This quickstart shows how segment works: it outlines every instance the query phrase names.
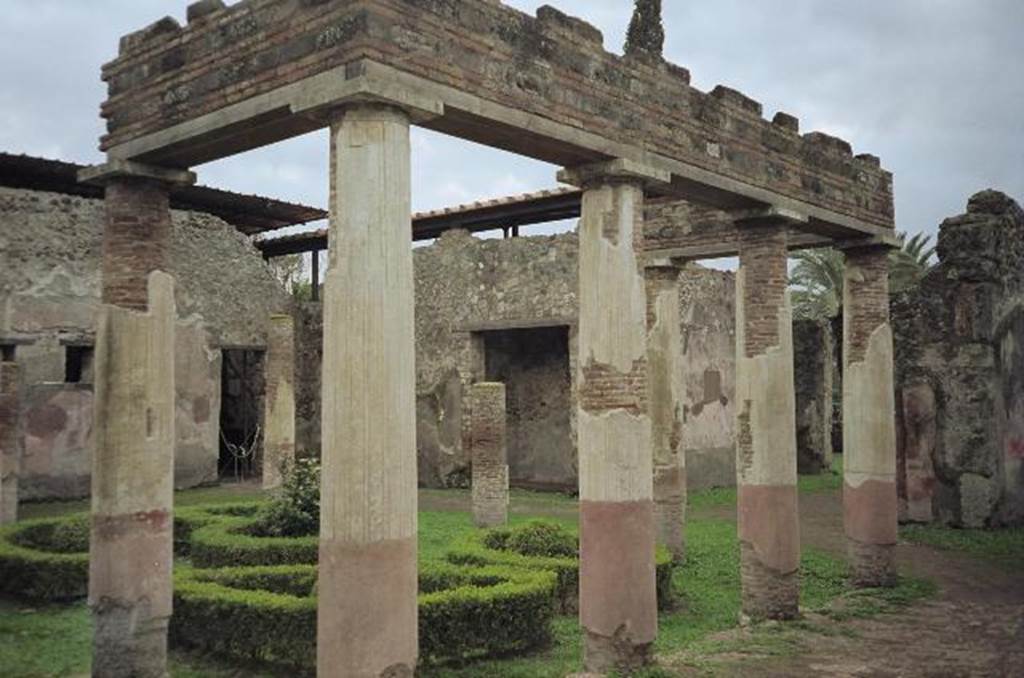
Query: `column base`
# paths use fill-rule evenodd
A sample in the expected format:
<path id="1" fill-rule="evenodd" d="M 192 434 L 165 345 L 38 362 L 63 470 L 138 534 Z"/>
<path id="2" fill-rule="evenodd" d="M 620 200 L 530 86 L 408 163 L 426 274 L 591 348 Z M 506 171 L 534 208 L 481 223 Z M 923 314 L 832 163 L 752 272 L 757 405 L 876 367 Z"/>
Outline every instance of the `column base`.
<path id="1" fill-rule="evenodd" d="M 93 621 L 94 627 L 92 673 L 93 678 L 164 678 L 169 675 L 167 668 L 167 646 L 168 618 L 149 618 L 146 602 L 130 605 L 104 602 L 93 606 Z"/>
<path id="2" fill-rule="evenodd" d="M 653 643 L 633 644 L 622 628 L 612 637 L 603 636 L 584 629 L 584 641 L 583 662 L 585 672 L 601 674 L 613 670 L 629 673 L 650 664 L 651 660 Z"/>
<path id="3" fill-rule="evenodd" d="M 782 620 L 796 619 L 799 615 L 799 571 L 782 573 L 764 565 L 758 557 L 752 545 L 746 542 L 740 542 L 741 556 L 742 613 L 751 620 L 758 621 L 767 619 Z"/>
<path id="4" fill-rule="evenodd" d="M 891 587 L 897 585 L 898 577 L 895 564 L 895 544 L 872 544 L 860 542 L 854 539 L 847 538 L 847 551 L 851 569 L 851 580 L 854 585 L 861 588 L 882 587 Z"/>
<path id="5" fill-rule="evenodd" d="M 358 545 L 321 538 L 319 551 L 318 618 L 318 644 L 317 675 L 321 677 L 386 678 L 413 677 L 417 659 L 418 629 L 417 602 L 417 541 L 414 537 Z"/>

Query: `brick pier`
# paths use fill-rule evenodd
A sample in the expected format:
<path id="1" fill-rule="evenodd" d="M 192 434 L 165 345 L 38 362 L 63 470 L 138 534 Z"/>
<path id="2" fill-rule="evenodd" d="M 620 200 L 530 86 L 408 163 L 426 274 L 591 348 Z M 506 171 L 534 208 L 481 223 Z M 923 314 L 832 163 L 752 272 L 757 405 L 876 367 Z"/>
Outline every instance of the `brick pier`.
<path id="1" fill-rule="evenodd" d="M 471 386 L 470 398 L 472 481 L 472 506 L 475 524 L 479 527 L 492 527 L 506 524 L 509 499 L 509 472 L 507 458 L 506 431 L 506 396 L 505 385 L 501 383 L 478 383 Z"/>
<path id="2" fill-rule="evenodd" d="M 282 471 L 293 463 L 295 458 L 295 356 L 294 321 L 290 315 L 271 315 L 269 320 L 266 362 L 266 388 L 264 426 L 264 455 L 262 467 L 262 482 L 264 489 L 274 489 L 282 484 Z"/>

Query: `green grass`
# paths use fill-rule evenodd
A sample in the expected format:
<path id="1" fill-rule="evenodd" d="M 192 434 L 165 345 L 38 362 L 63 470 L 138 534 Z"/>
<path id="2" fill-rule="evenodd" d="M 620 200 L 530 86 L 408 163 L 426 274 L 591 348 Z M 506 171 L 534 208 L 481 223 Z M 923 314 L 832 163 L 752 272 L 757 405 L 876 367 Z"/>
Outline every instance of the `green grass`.
<path id="1" fill-rule="evenodd" d="M 716 646 L 707 637 L 737 626 L 739 603 L 739 558 L 735 524 L 733 520 L 693 515 L 687 525 L 688 559 L 686 565 L 676 571 L 673 583 L 681 602 L 676 610 L 661 614 L 656 651 L 663 656 L 677 654 L 687 648 L 713 653 Z M 88 673 L 90 653 L 91 624 L 86 606 L 36 606 L 0 600 L 0 662 L 5 678 Z M 554 643 L 546 650 L 530 656 L 494 659 L 469 665 L 426 669 L 420 674 L 428 678 L 556 678 L 580 670 L 580 631 L 577 619 L 561 617 L 554 622 Z M 841 614 L 856 616 L 884 611 L 889 601 L 850 594 L 845 581 L 845 566 L 839 559 L 807 547 L 803 551 L 801 605 L 808 610 L 827 607 L 832 601 L 848 599 Z M 419 517 L 419 556 L 422 561 L 440 560 L 454 541 L 474 530 L 470 513 L 457 507 L 468 502 L 468 492 L 421 491 L 422 506 L 437 506 L 439 510 L 421 510 Z M 513 525 L 541 516 L 552 520 L 576 530 L 576 501 L 569 496 L 513 491 L 510 520 Z M 241 668 L 186 654 L 174 653 L 171 667 L 174 678 L 224 678 L 242 675 L 259 675 L 260 668 Z M 229 487 L 194 490 L 175 494 L 177 506 L 236 501 L 260 495 L 258 488 Z M 716 507 L 736 502 L 734 488 L 690 493 L 690 507 Z M 837 488 L 841 474 L 800 479 L 801 492 L 827 491 Z M 32 506 L 32 516 L 57 515 L 88 509 L 84 502 Z M 782 652 L 789 645 L 780 637 L 766 635 L 757 642 Z M 928 593 L 925 586 L 912 592 L 904 591 L 890 595 L 910 600 Z M 643 675 L 654 678 L 666 674 L 654 668 Z M 799 632 L 800 626 L 786 626 Z"/>
<path id="2" fill-rule="evenodd" d="M 1024 528 L 1007 528 L 996 530 L 974 529 L 959 529 L 938 525 L 905 525 L 900 528 L 901 537 L 909 541 L 947 550 L 962 552 L 972 556 L 985 559 L 1007 567 L 1018 567 L 1024 556 Z"/>

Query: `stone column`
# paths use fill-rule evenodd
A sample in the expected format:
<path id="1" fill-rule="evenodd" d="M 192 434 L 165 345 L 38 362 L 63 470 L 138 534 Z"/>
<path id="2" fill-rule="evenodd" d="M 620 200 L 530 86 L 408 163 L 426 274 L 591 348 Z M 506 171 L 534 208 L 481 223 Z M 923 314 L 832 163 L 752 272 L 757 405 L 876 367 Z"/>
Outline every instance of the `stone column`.
<path id="1" fill-rule="evenodd" d="M 577 417 L 580 488 L 580 619 L 584 637 L 583 663 L 587 671 L 600 673 L 616 668 L 627 670 L 646 663 L 658 630 L 654 567 L 655 531 L 653 512 L 653 471 L 651 449 L 651 421 L 648 410 L 647 371 L 646 293 L 642 258 L 644 183 L 653 180 L 667 181 L 668 175 L 621 160 L 561 172 L 559 180 L 585 188 L 580 225 L 579 294 L 579 363 Z"/>
<path id="2" fill-rule="evenodd" d="M 894 550 L 897 539 L 897 517 L 895 408 L 892 329 L 889 322 L 888 249 L 880 246 L 847 250 L 844 281 L 843 402 L 844 490 L 844 524 L 854 582 L 862 586 L 892 585 L 895 581 Z"/>
<path id="3" fill-rule="evenodd" d="M 90 544 L 89 599 L 94 625 L 93 677 L 161 677 L 166 675 L 167 626 L 172 610 L 172 558 L 175 401 L 174 358 L 176 317 L 173 279 L 167 272 L 171 234 L 169 182 L 189 183 L 195 180 L 191 173 L 115 162 L 82 171 L 79 179 L 105 182 L 107 215 L 103 244 L 103 283 L 95 352 L 95 447 L 92 463 L 92 524 Z"/>
<path id="4" fill-rule="evenodd" d="M 23 442 L 20 425 L 19 367 L 16 362 L 2 361 L 0 365 L 0 525 L 12 523 L 17 520 L 18 508 L 18 484 Z"/>
<path id="5" fill-rule="evenodd" d="M 318 625 L 318 676 L 412 676 L 417 660 L 417 490 L 415 404 L 413 265 L 411 235 L 409 115 L 395 107 L 368 104 L 349 106 L 335 116 L 331 126 L 332 178 L 330 264 L 325 283 L 324 310 L 322 476 Z"/>
<path id="6" fill-rule="evenodd" d="M 275 314 L 270 317 L 265 367 L 266 371 L 266 385 L 264 425 L 263 489 L 274 489 L 282 484 L 282 471 L 293 463 L 295 458 L 295 354 L 294 321 L 290 315 Z"/>
<path id="7" fill-rule="evenodd" d="M 506 430 L 506 402 L 505 385 L 501 383 L 478 383 L 471 386 L 470 396 L 472 483 L 472 505 L 475 524 L 479 527 L 492 527 L 506 524 L 509 499 L 509 471 L 507 461 Z"/>
<path id="8" fill-rule="evenodd" d="M 787 288 L 787 228 L 785 223 L 761 218 L 738 224 L 739 232 L 740 267 L 736 279 L 736 357 L 738 528 L 741 553 L 742 614 L 752 619 L 788 619 L 798 615 L 800 546 L 797 501 L 795 406 L 791 313 Z"/>
<path id="9" fill-rule="evenodd" d="M 680 326 L 679 268 L 672 264 L 646 267 L 648 396 L 652 426 L 653 490 L 657 541 L 669 549 L 678 563 L 685 560 L 685 516 L 687 492 L 685 458 L 681 445 L 683 418 L 682 347 Z"/>

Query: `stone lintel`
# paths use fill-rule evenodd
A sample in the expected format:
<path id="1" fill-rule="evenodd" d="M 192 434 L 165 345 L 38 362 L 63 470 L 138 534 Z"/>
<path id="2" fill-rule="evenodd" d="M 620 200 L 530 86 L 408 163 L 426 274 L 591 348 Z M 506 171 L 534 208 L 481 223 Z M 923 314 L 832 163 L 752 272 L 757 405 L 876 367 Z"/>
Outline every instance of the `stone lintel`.
<path id="1" fill-rule="evenodd" d="M 765 226 L 785 226 L 798 227 L 807 225 L 810 221 L 809 216 L 799 211 L 784 207 L 776 206 L 768 206 L 770 207 L 735 212 L 735 222 L 738 228 Z"/>
<path id="2" fill-rule="evenodd" d="M 836 240 L 833 246 L 837 249 L 846 252 L 850 251 L 879 249 L 883 250 L 902 249 L 902 243 L 899 237 L 894 234 L 879 234 L 869 237 L 863 238 Z"/>
<path id="3" fill-rule="evenodd" d="M 671 175 L 669 171 L 651 166 L 626 158 L 618 158 L 611 160 L 576 166 L 560 170 L 557 175 L 558 181 L 583 188 L 602 182 L 635 182 L 647 187 L 668 185 L 671 181 Z"/>
<path id="4" fill-rule="evenodd" d="M 352 105 L 365 104 L 375 104 L 390 105 L 404 110 L 414 124 L 421 124 L 444 115 L 445 109 L 444 102 L 431 94 L 381 76 L 374 62 L 360 60 L 331 71 L 310 77 L 302 82 L 289 99 L 288 105 L 293 114 L 311 117 L 320 121 L 332 119 L 338 115 L 338 110 Z"/>
<path id="5" fill-rule="evenodd" d="M 98 185 L 102 186 L 115 179 L 126 178 L 135 178 L 146 179 L 179 186 L 188 186 L 196 183 L 197 178 L 195 173 L 187 170 L 150 165 L 132 160 L 116 159 L 109 159 L 106 163 L 85 167 L 78 172 L 78 181 L 82 183 Z"/>

